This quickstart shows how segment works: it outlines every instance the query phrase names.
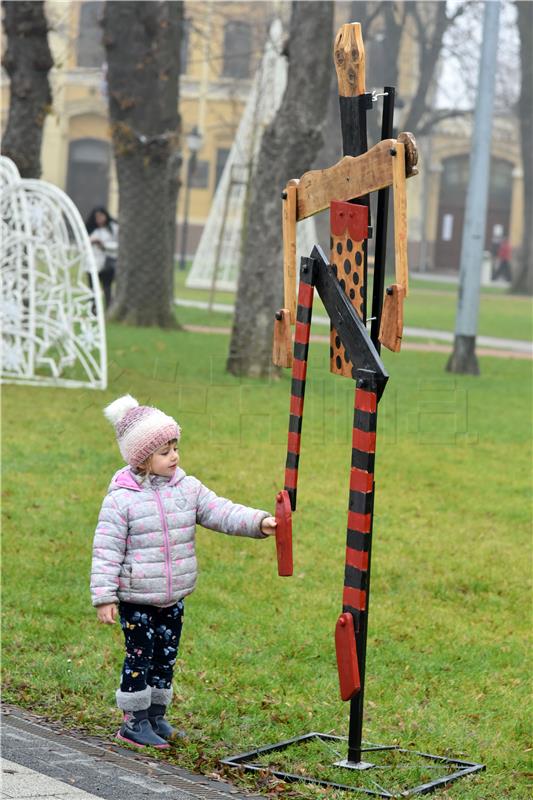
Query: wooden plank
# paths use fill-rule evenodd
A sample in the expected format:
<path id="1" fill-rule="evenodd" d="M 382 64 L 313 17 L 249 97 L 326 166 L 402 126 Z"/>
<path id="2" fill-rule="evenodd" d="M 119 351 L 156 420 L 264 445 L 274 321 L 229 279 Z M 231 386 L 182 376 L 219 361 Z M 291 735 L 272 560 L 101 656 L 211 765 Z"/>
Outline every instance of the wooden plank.
<path id="1" fill-rule="evenodd" d="M 355 157 L 346 156 L 336 164 L 329 168 L 307 172 L 300 179 L 297 189 L 297 219 L 300 220 L 313 215 L 327 208 L 332 200 L 346 201 L 363 196 L 393 183 L 393 163 L 398 160 L 390 151 L 396 148 L 397 143 L 396 139 L 387 139 L 380 142 L 363 155 Z"/>
<path id="2" fill-rule="evenodd" d="M 405 294 L 405 287 L 395 284 L 386 290 L 382 312 L 379 335 L 379 341 L 386 347 L 395 353 L 400 351 L 403 332 L 403 301 Z"/>
<path id="3" fill-rule="evenodd" d="M 275 365 L 281 367 L 288 368 L 292 367 L 293 362 L 292 347 L 292 340 L 289 309 L 283 308 L 276 315 L 274 323 L 273 345 L 272 360 Z"/>
<path id="4" fill-rule="evenodd" d="M 405 289 L 405 296 L 408 296 L 408 266 L 407 243 L 407 212 L 405 156 L 405 145 L 398 141 L 395 146 L 397 154 L 393 159 L 393 182 L 394 216 L 395 262 L 395 269 L 396 283 Z"/>
<path id="5" fill-rule="evenodd" d="M 339 96 L 346 97 L 354 97 L 365 93 L 365 53 L 360 23 L 348 23 L 341 26 L 336 36 L 334 46 L 334 60 L 338 83 Z"/>
<path id="6" fill-rule="evenodd" d="M 283 210 L 282 215 L 283 237 L 283 259 L 284 281 L 284 304 L 290 315 L 290 322 L 295 325 L 296 319 L 296 230 L 297 208 L 297 190 L 298 180 L 294 179 L 288 182 L 283 195 Z"/>

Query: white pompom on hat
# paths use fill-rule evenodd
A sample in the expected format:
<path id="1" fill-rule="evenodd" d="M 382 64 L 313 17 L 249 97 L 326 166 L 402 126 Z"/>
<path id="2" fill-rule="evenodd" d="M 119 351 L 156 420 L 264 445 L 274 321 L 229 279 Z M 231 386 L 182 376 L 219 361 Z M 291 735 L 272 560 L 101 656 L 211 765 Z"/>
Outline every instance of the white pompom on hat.
<path id="1" fill-rule="evenodd" d="M 104 415 L 114 427 L 120 452 L 126 462 L 135 467 L 140 466 L 154 451 L 168 442 L 175 439 L 179 441 L 181 434 L 181 428 L 175 420 L 158 409 L 150 406 L 142 406 L 130 395 L 124 395 L 113 402 L 104 409 Z"/>

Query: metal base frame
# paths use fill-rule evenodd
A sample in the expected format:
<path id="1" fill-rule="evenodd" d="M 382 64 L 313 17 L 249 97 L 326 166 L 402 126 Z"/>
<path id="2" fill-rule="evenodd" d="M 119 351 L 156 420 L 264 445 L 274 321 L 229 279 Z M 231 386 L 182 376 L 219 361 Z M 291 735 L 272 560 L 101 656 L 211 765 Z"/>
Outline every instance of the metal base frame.
<path id="1" fill-rule="evenodd" d="M 398 793 L 392 793 L 380 786 L 378 790 L 346 785 L 309 776 L 289 773 L 273 769 L 257 763 L 254 759 L 267 753 L 284 750 L 296 744 L 314 739 L 319 739 L 326 742 L 347 742 L 347 738 L 318 732 L 310 733 L 271 745 L 263 746 L 251 751 L 238 754 L 222 760 L 222 764 L 247 771 L 268 772 L 286 782 L 301 782 L 334 789 L 361 793 L 380 798 L 405 798 L 415 795 L 426 794 L 445 787 L 460 778 L 485 770 L 485 765 L 401 748 L 400 746 L 373 745 L 360 750 L 371 757 L 372 753 L 392 751 L 418 757 L 445 765 L 456 767 L 455 771 L 425 783 L 403 789 Z M 334 766 L 356 770 L 366 770 L 373 769 L 378 771 L 381 767 L 366 761 L 357 763 L 343 760 L 334 763 Z"/>

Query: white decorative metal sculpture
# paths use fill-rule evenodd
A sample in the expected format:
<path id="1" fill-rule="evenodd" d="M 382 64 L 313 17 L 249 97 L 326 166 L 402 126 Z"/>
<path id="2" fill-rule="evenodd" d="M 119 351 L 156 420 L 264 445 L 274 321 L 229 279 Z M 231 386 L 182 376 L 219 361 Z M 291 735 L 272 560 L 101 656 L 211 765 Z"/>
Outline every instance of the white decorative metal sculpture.
<path id="1" fill-rule="evenodd" d="M 39 180 L 21 179 L 14 163 L 5 157 L 0 157 L 0 230 L 2 254 L 1 269 L 2 375 L 2 382 L 37 385 L 105 389 L 107 384 L 107 363 L 104 316 L 97 271 L 87 232 L 77 209 L 68 196 L 54 185 Z"/>
<path id="2" fill-rule="evenodd" d="M 231 148 L 221 175 L 204 229 L 186 283 L 187 288 L 205 288 L 235 291 L 237 286 L 245 208 L 249 183 L 254 173 L 264 129 L 270 123 L 279 107 L 286 87 L 288 67 L 286 58 L 281 53 L 283 42 L 283 27 L 280 19 L 272 21 L 263 57 L 250 92 Z M 311 216 L 297 226 L 297 255 L 310 253 L 317 239 L 314 220 Z M 281 202 L 279 223 L 281 227 Z"/>

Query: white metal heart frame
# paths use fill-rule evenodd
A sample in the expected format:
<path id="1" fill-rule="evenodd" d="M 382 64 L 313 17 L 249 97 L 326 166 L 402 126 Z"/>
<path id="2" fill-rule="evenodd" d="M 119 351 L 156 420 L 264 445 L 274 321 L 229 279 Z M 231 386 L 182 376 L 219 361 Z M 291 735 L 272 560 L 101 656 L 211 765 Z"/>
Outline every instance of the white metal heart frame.
<path id="1" fill-rule="evenodd" d="M 54 185 L 40 180 L 21 179 L 14 163 L 5 157 L 0 157 L 1 322 L 2 326 L 1 381 L 20 384 L 105 389 L 107 384 L 107 362 L 104 315 L 97 271 L 89 238 L 79 212 L 68 196 Z"/>

